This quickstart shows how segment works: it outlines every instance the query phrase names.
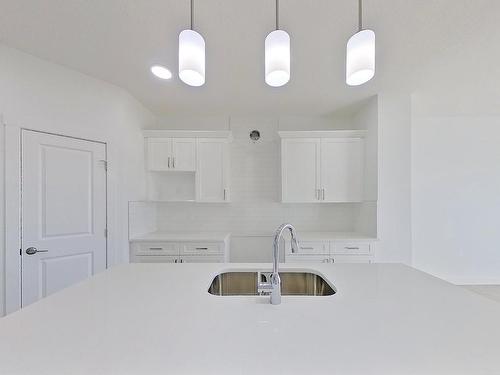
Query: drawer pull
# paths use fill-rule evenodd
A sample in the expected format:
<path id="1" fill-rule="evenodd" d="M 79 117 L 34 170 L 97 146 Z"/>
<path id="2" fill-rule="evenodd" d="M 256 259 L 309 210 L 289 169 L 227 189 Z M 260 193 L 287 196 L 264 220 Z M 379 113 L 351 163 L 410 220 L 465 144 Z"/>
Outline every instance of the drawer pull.
<path id="1" fill-rule="evenodd" d="M 359 250 L 359 247 L 351 247 L 347 246 L 345 247 L 344 248 L 344 249 L 349 250 Z"/>
<path id="2" fill-rule="evenodd" d="M 149 250 L 159 251 L 164 249 L 160 247 L 159 247 L 150 247 Z"/>
<path id="3" fill-rule="evenodd" d="M 311 247 L 299 247 L 303 250 L 312 250 L 315 248 Z"/>
<path id="4" fill-rule="evenodd" d="M 208 248 L 206 247 L 196 247 L 196 250 L 208 250 Z"/>

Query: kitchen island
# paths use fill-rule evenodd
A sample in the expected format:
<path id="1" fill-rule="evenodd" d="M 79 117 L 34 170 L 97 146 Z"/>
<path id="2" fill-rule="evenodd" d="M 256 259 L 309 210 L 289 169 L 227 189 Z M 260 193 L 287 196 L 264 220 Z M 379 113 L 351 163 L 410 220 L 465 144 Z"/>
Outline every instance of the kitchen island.
<path id="1" fill-rule="evenodd" d="M 314 270 L 330 282 L 338 292 L 330 296 L 283 296 L 281 305 L 270 305 L 268 296 L 215 296 L 207 292 L 214 277 L 220 272 L 230 270 L 270 270 L 270 264 L 132 264 L 115 267 L 71 288 L 64 290 L 0 320 L 0 374 L 10 375 L 171 374 L 254 374 L 425 375 L 500 374 L 500 304 L 405 266 L 393 264 L 354 264 L 282 265 L 281 270 Z"/>

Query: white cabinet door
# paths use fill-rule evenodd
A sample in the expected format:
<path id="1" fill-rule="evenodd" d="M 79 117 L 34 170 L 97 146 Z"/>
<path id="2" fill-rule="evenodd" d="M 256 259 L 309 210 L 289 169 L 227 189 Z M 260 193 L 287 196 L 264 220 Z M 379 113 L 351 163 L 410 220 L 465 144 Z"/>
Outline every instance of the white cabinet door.
<path id="1" fill-rule="evenodd" d="M 177 171 L 196 171 L 196 142 L 195 138 L 173 138 L 172 141 L 171 169 Z"/>
<path id="2" fill-rule="evenodd" d="M 197 201 L 206 202 L 220 202 L 229 201 L 229 192 L 228 185 L 229 175 L 228 146 L 227 139 L 207 138 L 199 138 L 197 141 L 197 162 L 196 185 L 196 197 Z"/>
<path id="3" fill-rule="evenodd" d="M 321 139 L 321 200 L 327 202 L 358 202 L 363 200 L 363 193 L 364 143 L 362 139 L 358 138 L 331 138 L 331 139 Z"/>
<path id="4" fill-rule="evenodd" d="M 170 169 L 171 162 L 172 146 L 172 138 L 146 138 L 147 154 L 147 162 L 148 170 L 153 171 L 166 171 Z"/>
<path id="5" fill-rule="evenodd" d="M 315 138 L 282 139 L 282 202 L 319 202 L 320 162 L 320 140 Z"/>

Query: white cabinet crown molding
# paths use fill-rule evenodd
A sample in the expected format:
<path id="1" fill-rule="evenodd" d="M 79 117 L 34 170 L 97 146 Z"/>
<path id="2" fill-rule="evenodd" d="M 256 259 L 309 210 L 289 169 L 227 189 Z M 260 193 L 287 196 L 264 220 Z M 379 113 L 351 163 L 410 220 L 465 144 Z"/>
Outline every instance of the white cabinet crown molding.
<path id="1" fill-rule="evenodd" d="M 319 131 L 278 131 L 278 135 L 282 138 L 364 138 L 367 133 L 365 130 L 321 130 Z"/>
<path id="2" fill-rule="evenodd" d="M 216 130 L 212 131 L 198 130 L 172 130 L 152 129 L 144 130 L 143 133 L 144 137 L 149 138 L 225 138 L 232 142 L 232 132 L 228 130 Z"/>

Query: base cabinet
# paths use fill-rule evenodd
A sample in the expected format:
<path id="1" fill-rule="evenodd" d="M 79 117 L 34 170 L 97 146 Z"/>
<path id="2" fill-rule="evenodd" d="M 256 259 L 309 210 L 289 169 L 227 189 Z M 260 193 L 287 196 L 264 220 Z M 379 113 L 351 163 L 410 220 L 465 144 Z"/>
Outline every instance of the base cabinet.
<path id="1" fill-rule="evenodd" d="M 131 263 L 224 263 L 229 261 L 229 250 L 228 241 L 216 242 L 136 242 L 132 241 L 130 259 Z"/>
<path id="2" fill-rule="evenodd" d="M 374 247 L 373 242 L 354 240 L 339 240 L 333 239 L 331 240 L 314 240 L 300 241 L 298 251 L 294 253 L 291 252 L 291 245 L 289 239 L 285 243 L 285 263 L 372 263 L 374 260 Z"/>

